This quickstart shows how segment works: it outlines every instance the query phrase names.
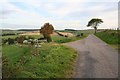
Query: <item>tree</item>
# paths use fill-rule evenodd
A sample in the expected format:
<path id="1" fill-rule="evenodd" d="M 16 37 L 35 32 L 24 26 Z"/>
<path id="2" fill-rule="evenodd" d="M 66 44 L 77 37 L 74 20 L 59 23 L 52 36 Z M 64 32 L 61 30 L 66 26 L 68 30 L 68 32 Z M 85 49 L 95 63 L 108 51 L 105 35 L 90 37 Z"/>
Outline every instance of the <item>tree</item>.
<path id="1" fill-rule="evenodd" d="M 102 23 L 103 23 L 102 19 L 94 18 L 92 19 L 88 22 L 88 23 L 87 27 L 92 26 L 95 30 L 95 34 L 97 31 L 97 26 Z"/>
<path id="2" fill-rule="evenodd" d="M 53 34 L 54 28 L 51 24 L 47 23 L 46 23 L 41 27 L 40 32 L 42 35 L 43 33 L 44 38 L 47 39 L 47 42 L 51 42 L 52 41 L 51 36 L 52 32 Z"/>

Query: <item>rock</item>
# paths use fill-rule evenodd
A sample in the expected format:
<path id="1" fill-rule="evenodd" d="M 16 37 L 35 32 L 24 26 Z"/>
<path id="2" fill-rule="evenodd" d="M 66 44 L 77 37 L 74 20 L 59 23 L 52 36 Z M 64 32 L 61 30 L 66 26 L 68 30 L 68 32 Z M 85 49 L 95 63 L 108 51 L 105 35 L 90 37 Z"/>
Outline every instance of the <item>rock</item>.
<path id="1" fill-rule="evenodd" d="M 41 45 L 37 44 L 34 46 L 37 48 L 41 48 Z"/>
<path id="2" fill-rule="evenodd" d="M 28 44 L 31 44 L 31 42 L 28 42 Z"/>
<path id="3" fill-rule="evenodd" d="M 38 41 L 38 39 L 34 39 L 33 42 L 37 43 Z"/>
<path id="4" fill-rule="evenodd" d="M 28 40 L 24 40 L 23 43 L 23 44 L 27 44 L 28 42 Z"/>
<path id="5" fill-rule="evenodd" d="M 30 42 L 34 40 L 30 39 L 27 41 L 31 41 Z"/>

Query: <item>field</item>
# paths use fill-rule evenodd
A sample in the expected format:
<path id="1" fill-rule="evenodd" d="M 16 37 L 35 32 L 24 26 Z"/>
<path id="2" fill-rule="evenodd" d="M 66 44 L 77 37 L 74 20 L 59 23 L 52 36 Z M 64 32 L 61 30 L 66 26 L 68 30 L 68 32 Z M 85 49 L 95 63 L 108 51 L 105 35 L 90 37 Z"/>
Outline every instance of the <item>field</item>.
<path id="1" fill-rule="evenodd" d="M 73 31 L 67 30 L 59 30 L 57 31 L 64 32 L 68 32 L 72 33 L 76 35 L 81 33 L 90 34 L 94 33 L 94 30 L 92 29 L 88 30 L 77 30 Z"/>
<path id="2" fill-rule="evenodd" d="M 120 50 L 120 40 L 119 42 L 120 38 L 120 31 L 112 30 L 108 30 L 100 32 L 99 32 L 96 34 L 94 34 L 104 41 L 109 44 L 113 47 Z"/>
<path id="3" fill-rule="evenodd" d="M 93 33 L 93 30 L 88 31 L 90 30 L 84 30 L 80 31 L 82 30 L 78 31 L 67 31 L 63 30 L 60 32 L 71 33 L 74 35 L 81 34 L 79 33 L 83 33 L 85 34 L 81 37 L 72 36 L 70 37 L 66 37 L 60 36 L 54 33 L 53 35 L 52 33 L 52 36 L 53 42 L 58 43 L 64 43 L 73 41 L 81 39 L 86 37 L 88 34 Z M 26 34 L 26 31 L 24 35 L 24 33 L 19 35 L 13 35 L 7 36 L 3 36 L 2 39 L 14 38 L 15 39 L 17 37 L 22 36 L 20 35 L 30 37 L 37 39 L 41 37 L 43 37 L 40 33 L 39 36 L 37 32 L 36 35 L 30 35 L 30 32 L 27 32 Z M 6 34 L 8 32 L 6 31 L 2 31 Z M 19 33 L 19 31 L 14 31 L 16 34 L 16 32 Z M 9 31 L 11 34 L 13 31 L 12 32 Z M 22 32 L 23 32 L 23 31 L 22 30 Z M 31 31 L 31 33 L 32 33 L 32 32 Z M 27 35 L 27 33 L 28 33 L 28 34 Z"/>
<path id="4" fill-rule="evenodd" d="M 84 37 L 74 37 L 76 36 L 65 38 L 67 37 L 56 36 L 52 36 L 52 38 L 55 43 L 60 43 L 58 44 L 63 43 L 70 42 L 82 39 L 86 37 L 87 35 L 82 36 Z"/>
<path id="5" fill-rule="evenodd" d="M 59 43 L 63 43 L 70 42 L 82 39 L 86 37 L 90 34 L 94 33 L 94 30 L 82 30 L 72 31 L 64 30 L 60 30 L 60 32 L 64 32 L 68 33 L 66 32 L 71 33 L 75 35 L 77 35 L 83 33 L 83 36 L 81 37 L 71 36 L 73 37 L 69 37 L 65 38 L 67 37 L 56 36 L 52 36 L 54 42 Z"/>
<path id="6" fill-rule="evenodd" d="M 68 37 L 64 37 L 56 35 L 52 35 L 52 38 L 53 42 L 51 43 L 45 43 L 41 45 L 43 47 L 39 48 L 35 48 L 34 46 L 23 44 L 22 45 L 20 44 L 6 45 L 5 43 L 2 47 L 3 63 L 3 77 L 6 78 L 67 78 L 67 77 L 69 78 L 73 76 L 74 67 L 74 63 L 76 59 L 77 55 L 77 52 L 73 49 L 69 47 L 65 46 L 62 45 L 62 43 L 70 42 L 73 41 L 85 38 L 88 34 L 85 33 L 84 36 L 80 37 L 74 37 L 76 36 Z M 3 36 L 2 39 L 13 38 L 19 37 L 21 35 L 12 35 L 8 36 Z M 25 36 L 29 36 L 35 39 L 42 37 L 42 35 L 23 35 Z"/>

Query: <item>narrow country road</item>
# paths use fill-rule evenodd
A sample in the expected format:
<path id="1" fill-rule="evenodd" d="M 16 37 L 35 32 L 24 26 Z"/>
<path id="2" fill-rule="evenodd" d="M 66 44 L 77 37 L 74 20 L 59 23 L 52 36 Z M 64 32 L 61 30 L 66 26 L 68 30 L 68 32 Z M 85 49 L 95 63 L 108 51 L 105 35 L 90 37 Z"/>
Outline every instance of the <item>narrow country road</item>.
<path id="1" fill-rule="evenodd" d="M 65 45 L 69 46 L 77 50 L 78 52 L 77 63 L 76 61 L 75 71 L 74 78 L 117 78 L 118 76 L 118 51 L 112 48 L 104 42 L 92 34 L 90 35 L 86 38 L 82 40 L 79 40 L 74 42 L 66 43 Z"/>

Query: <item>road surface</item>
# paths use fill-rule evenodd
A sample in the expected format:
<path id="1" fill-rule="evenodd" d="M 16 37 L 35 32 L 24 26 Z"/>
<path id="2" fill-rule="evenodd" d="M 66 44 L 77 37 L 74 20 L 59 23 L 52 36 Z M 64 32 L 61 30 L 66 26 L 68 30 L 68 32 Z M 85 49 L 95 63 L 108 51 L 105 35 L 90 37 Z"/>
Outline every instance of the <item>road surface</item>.
<path id="1" fill-rule="evenodd" d="M 118 76 L 118 51 L 112 48 L 104 42 L 92 34 L 90 35 L 86 38 L 82 40 L 79 40 L 74 42 L 66 43 L 65 45 L 69 46 L 77 50 L 78 51 L 78 55 L 76 63 L 75 70 L 74 78 L 117 78 Z"/>

